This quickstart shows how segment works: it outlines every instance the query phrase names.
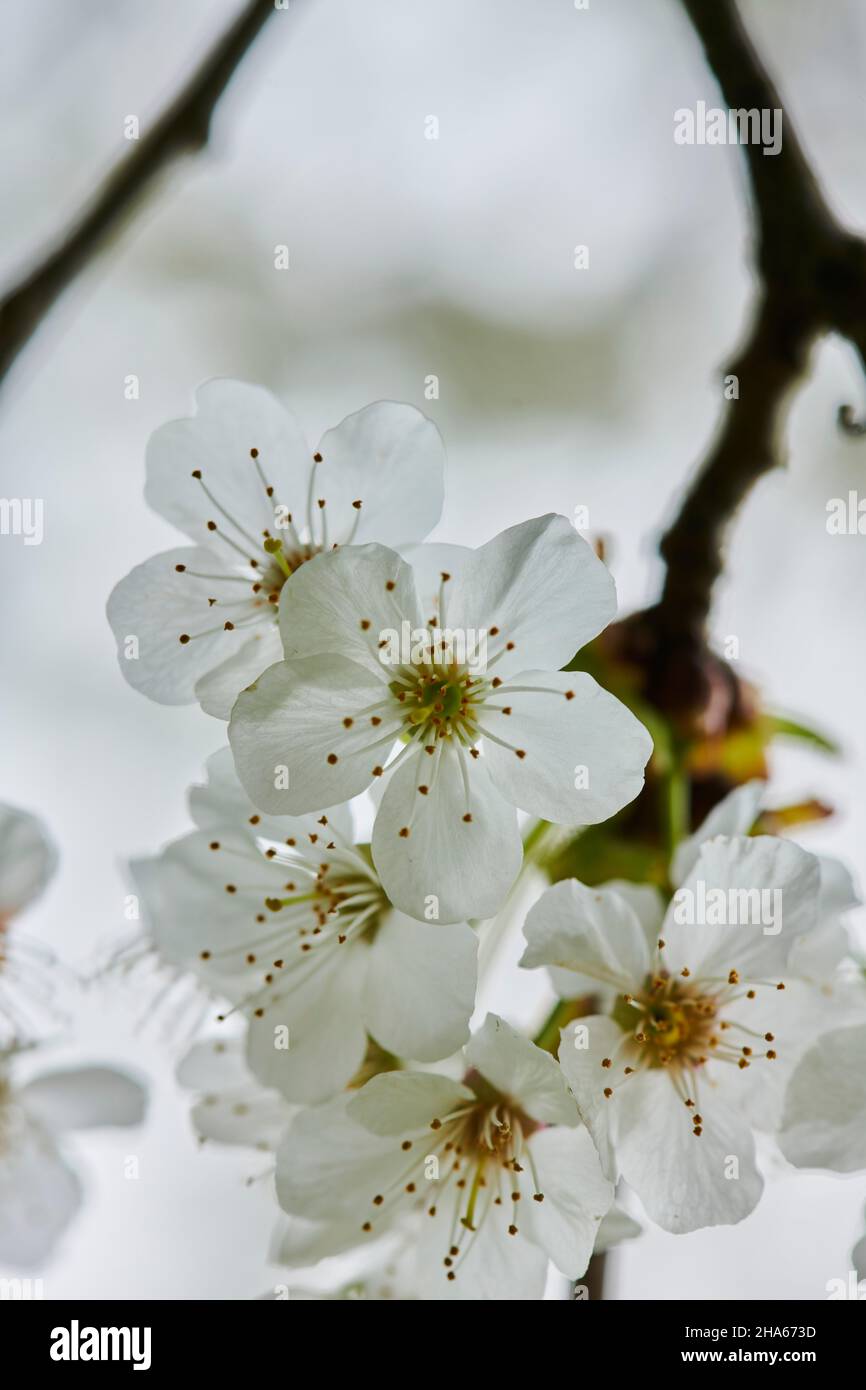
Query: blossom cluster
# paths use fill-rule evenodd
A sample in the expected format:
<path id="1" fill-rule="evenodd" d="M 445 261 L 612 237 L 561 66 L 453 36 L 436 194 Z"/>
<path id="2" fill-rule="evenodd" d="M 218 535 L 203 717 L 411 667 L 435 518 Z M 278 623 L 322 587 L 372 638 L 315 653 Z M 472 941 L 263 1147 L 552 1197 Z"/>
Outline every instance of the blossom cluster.
<path id="1" fill-rule="evenodd" d="M 436 427 L 413 407 L 381 402 L 347 418 L 311 450 L 291 416 L 262 388 L 218 380 L 200 389 L 195 416 L 162 427 L 149 444 L 146 498 L 193 542 L 147 560 L 117 585 L 107 606 L 123 674 L 136 689 L 161 703 L 195 702 L 229 728 L 189 801 L 194 829 L 133 869 L 153 948 L 162 962 L 213 1000 L 214 1027 L 181 1062 L 180 1080 L 198 1094 L 193 1120 L 202 1136 L 271 1152 L 281 1218 L 274 1256 L 292 1270 L 292 1296 L 304 1296 L 304 1270 L 335 1255 L 362 1261 L 365 1274 L 323 1296 L 490 1299 L 542 1299 L 552 1270 L 576 1283 L 594 1254 L 639 1229 L 614 1200 L 621 1193 L 671 1233 L 742 1220 L 758 1203 L 763 1184 L 755 1135 L 767 1134 L 793 1163 L 848 1169 L 866 1165 L 866 1015 L 843 918 L 857 900 L 846 871 L 777 836 L 757 833 L 763 784 L 747 783 L 718 804 L 700 828 L 674 845 L 663 883 L 555 881 L 538 893 L 525 918 L 522 968 L 545 971 L 555 1003 L 548 1028 L 522 1029 L 519 999 L 504 997 L 498 1013 L 479 1010 L 479 947 L 532 869 L 532 827 L 558 826 L 573 836 L 618 814 L 640 794 L 653 741 L 636 715 L 573 662 L 616 615 L 615 583 L 604 563 L 564 516 L 549 514 L 518 523 L 475 549 L 426 541 L 443 509 L 444 448 Z"/>

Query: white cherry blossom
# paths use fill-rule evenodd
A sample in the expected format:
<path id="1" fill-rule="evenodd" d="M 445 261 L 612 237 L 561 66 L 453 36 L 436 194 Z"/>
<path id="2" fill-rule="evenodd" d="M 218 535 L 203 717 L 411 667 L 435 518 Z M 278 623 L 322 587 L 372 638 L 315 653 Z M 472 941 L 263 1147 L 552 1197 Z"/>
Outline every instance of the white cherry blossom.
<path id="1" fill-rule="evenodd" d="M 277 1160 L 277 1193 L 285 1211 L 332 1224 L 336 1239 L 354 1245 L 361 1234 L 373 1239 L 414 1210 L 423 1215 L 417 1239 L 419 1296 L 426 1298 L 541 1299 L 550 1259 L 569 1278 L 579 1278 L 587 1265 L 601 1220 L 612 1204 L 613 1187 L 603 1176 L 596 1151 L 554 1060 L 496 1016 L 490 1015 L 466 1048 L 463 1081 L 434 1073 L 398 1071 L 378 1074 L 356 1094 L 298 1114 L 290 1126 Z"/>
<path id="2" fill-rule="evenodd" d="M 325 434 L 317 450 L 309 449 L 294 418 L 263 388 L 229 380 L 213 380 L 198 388 L 196 415 L 163 425 L 151 438 L 147 452 L 146 501 L 195 543 L 145 560 L 115 587 L 108 604 L 108 617 L 117 641 L 120 668 L 131 685 L 152 699 L 171 705 L 199 700 L 208 713 L 227 719 L 237 692 L 282 653 L 276 619 L 289 578 L 313 556 L 338 544 L 376 539 L 392 545 L 423 539 L 437 522 L 442 510 L 444 447 L 436 427 L 412 406 L 381 401 L 351 415 Z"/>
<path id="3" fill-rule="evenodd" d="M 785 1082 L 805 1047 L 831 1024 L 844 991 L 824 965 L 818 980 L 810 954 L 796 955 L 805 940 L 822 926 L 821 866 L 816 857 L 777 837 L 716 836 L 679 861 L 689 872 L 665 911 L 660 899 L 611 885 L 591 889 L 571 879 L 550 887 L 527 916 L 524 966 L 554 965 L 558 973 L 576 971 L 583 992 L 592 988 L 608 1012 L 577 1021 L 563 1032 L 559 1061 L 611 1175 L 625 1177 L 655 1221 L 675 1233 L 743 1219 L 758 1201 L 763 1185 L 755 1163 L 753 1128 L 773 1130 L 779 1121 Z M 690 905 L 704 901 L 705 913 L 693 920 Z M 754 907 L 773 904 L 773 915 L 755 916 Z"/>
<path id="4" fill-rule="evenodd" d="M 435 614 L 422 609 L 429 568 L 423 561 L 419 583 L 407 561 L 383 545 L 352 546 L 312 561 L 293 579 L 293 600 L 280 617 L 286 660 L 270 667 L 237 699 L 229 732 L 239 775 L 254 803 L 269 813 L 301 814 L 354 797 L 381 778 L 386 780 L 372 838 L 372 857 L 390 900 L 404 913 L 448 922 L 495 913 L 520 869 L 522 853 L 516 808 L 559 823 L 586 825 L 608 818 L 638 794 L 651 748 L 650 736 L 629 710 L 587 675 L 559 670 L 611 620 L 615 610 L 614 582 L 602 563 L 564 517 L 548 515 L 509 529 L 487 544 L 458 558 L 458 572 L 443 571 Z M 417 637 L 407 655 L 403 633 Z M 400 637 L 399 659 L 392 660 L 395 635 Z"/>
<path id="5" fill-rule="evenodd" d="M 80 1180 L 66 1159 L 67 1132 L 102 1126 L 130 1126 L 142 1121 L 146 1095 L 140 1083 L 121 1071 L 97 1066 L 45 1072 L 21 1084 L 15 1075 L 22 1054 L 11 1048 L 0 1053 L 0 1266 L 29 1269 L 42 1264 L 84 1200 Z"/>
<path id="6" fill-rule="evenodd" d="M 366 849 L 354 845 L 348 808 L 302 817 L 267 817 L 254 809 L 234 776 L 230 752 L 226 748 L 208 762 L 209 786 L 193 790 L 190 804 L 199 829 L 172 843 L 140 875 L 152 937 L 164 961 L 191 972 L 250 1019 L 248 1058 L 259 1080 L 295 1102 L 316 1103 L 341 1091 L 362 1066 L 371 1036 L 381 1049 L 426 1062 L 449 1056 L 465 1042 L 475 997 L 477 940 L 468 924 L 418 923 L 391 907 Z"/>

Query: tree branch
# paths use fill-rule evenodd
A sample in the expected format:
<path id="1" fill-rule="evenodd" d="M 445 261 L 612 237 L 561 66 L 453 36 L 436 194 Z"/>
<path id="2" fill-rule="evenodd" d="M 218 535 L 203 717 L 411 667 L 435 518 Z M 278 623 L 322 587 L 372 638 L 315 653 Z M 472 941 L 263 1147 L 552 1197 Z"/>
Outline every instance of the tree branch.
<path id="1" fill-rule="evenodd" d="M 762 283 L 757 308 L 746 343 L 724 374 L 738 377 L 740 398 L 727 404 L 716 438 L 660 547 L 667 568 L 662 596 L 653 614 L 654 626 L 669 641 L 702 643 L 714 584 L 723 567 L 722 549 L 727 525 L 754 483 L 781 460 L 780 436 L 790 395 L 805 373 L 812 344 L 821 333 L 834 330 L 851 340 L 866 367 L 866 244 L 839 225 L 827 206 L 786 111 L 782 117 L 782 147 L 775 156 L 766 156 L 758 143 L 745 145 L 756 224 L 756 263 Z M 743 28 L 733 0 L 682 0 L 730 109 L 784 110 L 782 101 Z M 859 431 L 850 407 L 841 407 L 840 423 L 853 433 Z"/>
<path id="2" fill-rule="evenodd" d="M 57 244 L 32 271 L 0 301 L 0 382 L 56 301 L 135 207 L 146 189 L 168 164 L 183 154 L 196 152 L 207 144 L 214 110 L 238 66 L 274 8 L 273 0 L 251 0 L 197 69 L 183 91 L 123 160 L 110 172 L 93 198 L 72 222 Z"/>

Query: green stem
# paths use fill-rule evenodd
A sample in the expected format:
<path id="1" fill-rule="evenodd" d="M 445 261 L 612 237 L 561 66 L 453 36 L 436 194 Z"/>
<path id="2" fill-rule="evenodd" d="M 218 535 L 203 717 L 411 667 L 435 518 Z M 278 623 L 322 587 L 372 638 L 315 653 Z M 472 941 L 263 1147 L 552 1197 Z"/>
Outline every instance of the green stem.
<path id="1" fill-rule="evenodd" d="M 671 858 L 679 843 L 688 835 L 690 826 L 690 791 L 688 777 L 683 767 L 681 758 L 675 754 L 670 769 L 661 784 L 662 804 L 662 820 L 668 857 Z"/>
<path id="2" fill-rule="evenodd" d="M 527 834 L 523 842 L 524 860 L 531 862 L 549 827 L 549 822 L 539 819 Z"/>

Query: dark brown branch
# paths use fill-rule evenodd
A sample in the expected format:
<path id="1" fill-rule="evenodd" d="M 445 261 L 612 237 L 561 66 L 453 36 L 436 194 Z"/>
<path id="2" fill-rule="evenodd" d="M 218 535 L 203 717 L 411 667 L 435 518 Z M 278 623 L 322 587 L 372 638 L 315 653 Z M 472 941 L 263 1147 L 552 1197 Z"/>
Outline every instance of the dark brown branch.
<path id="1" fill-rule="evenodd" d="M 238 66 L 274 8 L 273 0 L 251 0 L 198 68 L 183 91 L 123 160 L 110 172 L 96 194 L 45 258 L 0 301 L 0 382 L 5 377 L 16 358 L 57 300 L 134 208 L 155 177 L 178 156 L 200 150 L 207 143 L 214 110 Z"/>
<path id="2" fill-rule="evenodd" d="M 599 1301 L 604 1299 L 605 1278 L 607 1258 L 606 1253 L 592 1255 L 586 1273 L 576 1283 L 586 1285 L 588 1301 Z"/>
<path id="3" fill-rule="evenodd" d="M 740 399 L 728 401 L 714 442 L 660 547 L 667 569 L 661 601 L 652 613 L 655 628 L 668 643 L 702 643 L 714 584 L 721 571 L 723 542 L 728 523 L 754 483 L 781 460 L 780 438 L 789 397 L 805 372 L 813 342 L 825 331 L 837 331 L 852 341 L 866 366 L 866 244 L 839 226 L 825 202 L 786 111 L 782 115 L 782 146 L 777 155 L 765 155 L 760 144 L 745 144 L 756 223 L 756 261 L 762 284 L 754 320 L 745 345 L 724 373 L 738 377 Z M 782 101 L 743 28 L 733 0 L 682 0 L 730 109 L 784 110 Z M 849 406 L 840 412 L 840 422 L 853 432 L 858 429 Z"/>

